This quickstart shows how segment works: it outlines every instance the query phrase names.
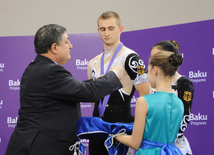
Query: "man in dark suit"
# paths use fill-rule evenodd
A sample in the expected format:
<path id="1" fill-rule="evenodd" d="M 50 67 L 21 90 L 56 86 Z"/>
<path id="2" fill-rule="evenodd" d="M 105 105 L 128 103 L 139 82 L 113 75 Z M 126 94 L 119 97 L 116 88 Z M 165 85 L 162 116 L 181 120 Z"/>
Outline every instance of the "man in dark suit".
<path id="1" fill-rule="evenodd" d="M 62 67 L 70 58 L 70 50 L 72 46 L 66 33 L 66 29 L 64 27 L 54 24 L 42 26 L 36 33 L 34 41 L 35 49 L 37 55 L 34 61 L 29 64 L 22 76 L 20 90 L 20 101 L 19 118 L 17 122 L 17 126 L 12 134 L 7 148 L 6 155 L 73 155 L 73 151 L 69 151 L 69 146 L 73 145 L 77 140 L 76 133 L 76 121 L 81 117 L 80 104 L 79 102 L 93 102 L 98 100 L 104 96 L 122 87 L 120 80 L 122 77 L 122 68 L 118 67 L 113 68 L 110 72 L 94 81 L 90 80 L 82 82 L 72 77 L 74 76 L 63 67 Z"/>

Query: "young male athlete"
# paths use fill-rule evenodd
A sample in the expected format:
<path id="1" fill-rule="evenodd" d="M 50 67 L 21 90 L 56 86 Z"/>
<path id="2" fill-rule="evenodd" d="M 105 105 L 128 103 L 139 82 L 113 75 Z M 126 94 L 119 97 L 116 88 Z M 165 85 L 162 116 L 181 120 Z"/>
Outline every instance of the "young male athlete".
<path id="1" fill-rule="evenodd" d="M 143 61 L 136 52 L 124 46 L 122 42 L 120 42 L 120 36 L 123 30 L 120 18 L 118 14 L 112 11 L 107 11 L 100 16 L 97 21 L 98 27 L 97 29 L 99 33 L 104 45 L 104 49 L 102 53 L 98 55 L 89 61 L 88 68 L 88 78 L 94 80 L 100 76 L 108 72 L 109 68 L 113 66 L 121 66 L 123 69 L 123 78 L 121 81 L 123 88 L 105 97 L 101 100 L 94 103 L 93 117 L 99 117 L 104 121 L 113 123 L 116 122 L 130 123 L 134 121 L 134 118 L 131 113 L 130 103 L 134 93 L 136 89 L 141 97 L 142 96 L 150 93 L 150 85 L 147 79 L 146 69 Z M 105 138 L 100 140 L 90 140 L 89 145 L 89 155 L 108 155 L 107 150 L 104 145 Z"/>

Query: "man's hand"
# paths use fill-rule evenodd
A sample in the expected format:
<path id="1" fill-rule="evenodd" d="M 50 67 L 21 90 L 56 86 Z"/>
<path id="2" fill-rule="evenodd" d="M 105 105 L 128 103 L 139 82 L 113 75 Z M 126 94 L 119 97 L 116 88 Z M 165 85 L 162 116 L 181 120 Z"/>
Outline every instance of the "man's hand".
<path id="1" fill-rule="evenodd" d="M 120 80 L 122 79 L 123 75 L 123 70 L 121 66 L 114 66 L 116 67 L 112 67 L 111 66 L 110 71 L 114 71 L 117 75 Z"/>

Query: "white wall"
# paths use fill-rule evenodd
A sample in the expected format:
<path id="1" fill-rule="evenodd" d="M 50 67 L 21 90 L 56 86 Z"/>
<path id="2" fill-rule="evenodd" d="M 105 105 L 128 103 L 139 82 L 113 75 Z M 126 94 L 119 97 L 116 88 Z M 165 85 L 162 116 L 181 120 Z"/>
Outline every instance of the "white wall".
<path id="1" fill-rule="evenodd" d="M 61 25 L 67 28 L 67 34 L 92 33 L 96 33 L 97 24 L 96 23 L 98 17 L 104 12 L 109 10 L 116 11 L 120 16 L 123 24 L 125 28 L 124 31 L 129 31 L 164 26 L 173 25 L 205 20 L 214 19 L 214 0 L 104 0 L 34 0 L 0 0 L 0 36 L 17 36 L 34 35 L 39 28 L 45 24 L 54 23 Z"/>

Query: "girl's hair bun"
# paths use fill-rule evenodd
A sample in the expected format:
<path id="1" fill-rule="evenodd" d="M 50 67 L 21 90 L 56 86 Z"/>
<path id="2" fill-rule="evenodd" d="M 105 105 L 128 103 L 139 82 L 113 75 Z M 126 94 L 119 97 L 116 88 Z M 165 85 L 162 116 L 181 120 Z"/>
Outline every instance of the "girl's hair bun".
<path id="1" fill-rule="evenodd" d="M 171 54 L 169 58 L 169 62 L 175 67 L 177 67 L 181 65 L 183 61 L 183 59 L 181 55 L 177 53 L 173 53 L 175 54 Z"/>

